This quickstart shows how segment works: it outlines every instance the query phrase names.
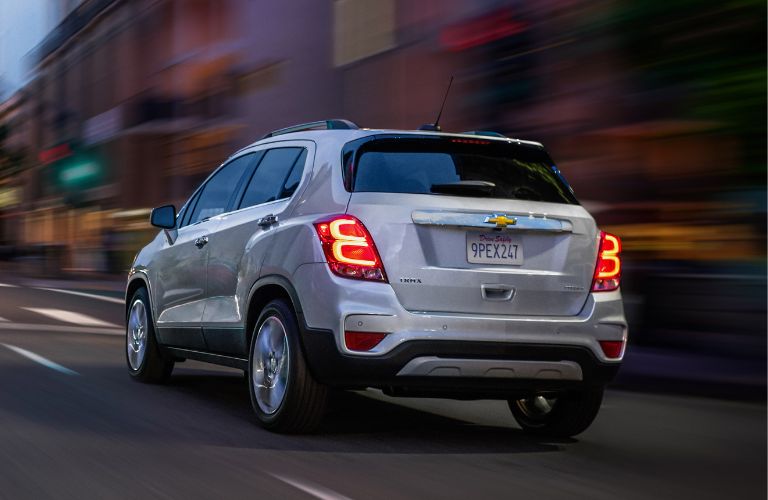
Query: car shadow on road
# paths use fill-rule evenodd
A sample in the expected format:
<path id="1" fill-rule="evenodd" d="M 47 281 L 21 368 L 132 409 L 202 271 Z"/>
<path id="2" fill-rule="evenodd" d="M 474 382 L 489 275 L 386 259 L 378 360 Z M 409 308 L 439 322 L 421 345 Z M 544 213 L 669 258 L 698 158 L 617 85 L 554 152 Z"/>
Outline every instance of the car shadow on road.
<path id="1" fill-rule="evenodd" d="M 134 444 L 163 448 L 208 446 L 248 450 L 276 450 L 326 453 L 330 452 L 372 454 L 444 454 L 521 453 L 562 451 L 565 444 L 575 440 L 553 441 L 527 436 L 518 429 L 475 424 L 343 391 L 333 393 L 332 403 L 322 425 L 316 433 L 307 435 L 284 435 L 272 433 L 259 427 L 251 407 L 246 381 L 240 372 L 207 370 L 189 367 L 176 370 L 166 385 L 138 384 L 123 371 L 117 371 L 114 365 L 75 366 L 81 375 L 69 377 L 31 365 L 14 365 L 14 370 L 2 370 L 6 377 L 0 395 L 0 412 L 5 420 L 5 427 L 23 429 L 30 442 L 45 442 L 97 436 L 106 442 L 123 443 L 127 440 Z"/>
<path id="2" fill-rule="evenodd" d="M 441 454 L 494 453 L 523 453 L 562 450 L 564 444 L 577 442 L 572 439 L 548 439 L 532 437 L 515 428 L 480 425 L 379 400 L 348 391 L 337 391 L 332 394 L 328 411 L 322 424 L 316 433 L 307 435 L 281 435 L 268 432 L 259 427 L 252 412 L 246 381 L 240 376 L 181 374 L 174 376 L 167 390 L 179 392 L 208 406 L 215 405 L 223 414 L 240 422 L 234 432 L 236 440 L 218 434 L 219 441 L 215 444 L 243 448 L 253 448 L 326 452 L 381 453 L 437 453 Z"/>

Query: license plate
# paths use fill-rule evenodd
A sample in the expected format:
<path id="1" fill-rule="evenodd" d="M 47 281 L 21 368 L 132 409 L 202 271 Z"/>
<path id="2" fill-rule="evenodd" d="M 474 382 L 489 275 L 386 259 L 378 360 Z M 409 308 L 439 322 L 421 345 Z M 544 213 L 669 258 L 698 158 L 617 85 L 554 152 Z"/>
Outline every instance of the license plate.
<path id="1" fill-rule="evenodd" d="M 469 263 L 504 265 L 523 265 L 523 246 L 520 238 L 501 233 L 467 233 L 466 241 L 467 259 Z"/>

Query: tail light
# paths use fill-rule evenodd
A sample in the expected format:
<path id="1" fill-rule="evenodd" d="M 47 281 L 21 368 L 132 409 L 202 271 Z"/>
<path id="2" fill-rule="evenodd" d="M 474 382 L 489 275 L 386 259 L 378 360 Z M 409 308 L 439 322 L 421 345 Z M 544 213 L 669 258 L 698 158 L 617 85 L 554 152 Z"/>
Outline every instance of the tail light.
<path id="1" fill-rule="evenodd" d="M 601 231 L 600 236 L 597 261 L 595 272 L 591 289 L 593 292 L 604 291 L 611 291 L 619 288 L 621 273 L 621 261 L 620 257 L 621 247 L 621 241 L 617 236 Z"/>
<path id="2" fill-rule="evenodd" d="M 319 236 L 326 259 L 333 273 L 341 277 L 373 281 L 387 282 L 385 271 L 377 250 L 370 234 L 362 223 L 352 215 L 336 215 L 315 222 L 314 225 Z"/>

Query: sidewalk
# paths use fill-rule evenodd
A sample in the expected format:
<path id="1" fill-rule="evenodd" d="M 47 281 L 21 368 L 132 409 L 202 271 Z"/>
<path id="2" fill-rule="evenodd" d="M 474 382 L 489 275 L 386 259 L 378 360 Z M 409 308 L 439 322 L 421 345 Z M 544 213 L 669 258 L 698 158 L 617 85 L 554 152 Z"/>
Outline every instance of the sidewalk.
<path id="1" fill-rule="evenodd" d="M 90 276 L 79 279 L 58 279 L 28 278 L 22 277 L 15 283 L 24 286 L 42 288 L 53 288 L 82 291 L 97 291 L 110 292 L 110 295 L 119 294 L 124 295 L 126 286 L 126 280 L 111 276 L 103 276 L 100 280 Z"/>
<path id="2" fill-rule="evenodd" d="M 111 295 L 124 294 L 127 280 L 127 274 L 85 273 L 80 274 L 70 273 L 62 273 L 62 276 L 52 277 L 44 277 L 26 274 L 19 272 L 18 266 L 11 262 L 0 261 L 0 273 L 2 273 L 2 282 L 17 285 L 41 288 L 54 288 L 83 291 L 94 291 L 107 292 Z"/>

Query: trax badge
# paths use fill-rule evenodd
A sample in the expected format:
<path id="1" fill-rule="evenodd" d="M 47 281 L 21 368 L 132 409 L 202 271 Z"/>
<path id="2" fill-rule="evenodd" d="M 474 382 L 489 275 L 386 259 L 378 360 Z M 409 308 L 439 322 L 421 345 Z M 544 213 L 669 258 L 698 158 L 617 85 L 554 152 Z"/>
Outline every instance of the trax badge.
<path id="1" fill-rule="evenodd" d="M 495 214 L 491 217 L 486 217 L 484 222 L 487 223 L 495 224 L 497 228 L 504 228 L 510 225 L 514 225 L 517 223 L 517 219 L 512 217 L 508 217 L 503 214 Z"/>

